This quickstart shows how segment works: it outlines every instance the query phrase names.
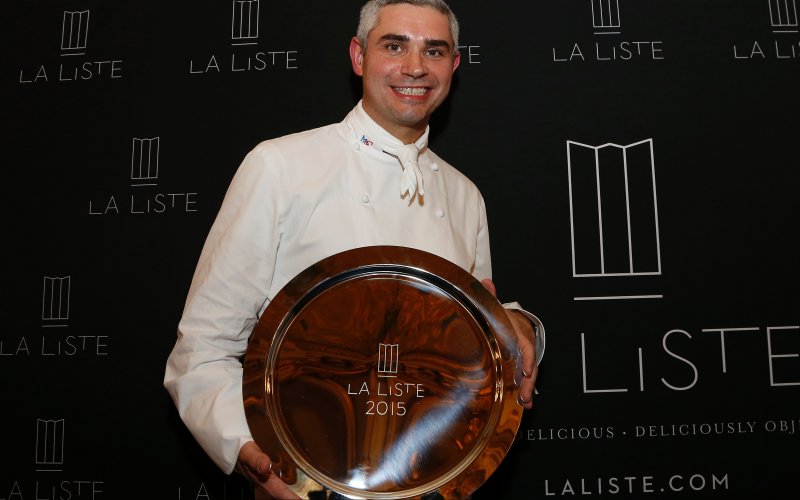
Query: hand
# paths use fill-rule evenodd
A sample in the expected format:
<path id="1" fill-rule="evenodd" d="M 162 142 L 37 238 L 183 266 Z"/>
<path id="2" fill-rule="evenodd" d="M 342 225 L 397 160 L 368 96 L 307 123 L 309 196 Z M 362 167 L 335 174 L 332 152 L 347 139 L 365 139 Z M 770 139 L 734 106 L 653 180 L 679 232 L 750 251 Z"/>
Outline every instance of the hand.
<path id="1" fill-rule="evenodd" d="M 535 331 L 533 326 L 526 316 L 518 311 L 506 309 L 506 313 L 515 330 L 517 337 L 518 346 L 521 356 L 518 368 L 521 376 L 515 376 L 515 380 L 521 379 L 518 401 L 525 409 L 530 409 L 534 406 L 532 400 L 535 389 L 535 384 L 538 373 L 538 368 L 535 361 L 536 357 L 535 346 Z M 493 296 L 497 297 L 495 284 L 489 279 L 485 279 L 481 282 Z"/>
<path id="2" fill-rule="evenodd" d="M 273 474 L 271 469 L 272 463 L 270 459 L 255 442 L 251 441 L 241 447 L 235 469 L 252 483 L 256 488 L 261 490 L 269 495 L 269 498 L 282 499 L 299 499 L 300 497 L 290 490 L 286 484 L 275 474 Z M 257 494 L 256 498 L 260 498 Z"/>

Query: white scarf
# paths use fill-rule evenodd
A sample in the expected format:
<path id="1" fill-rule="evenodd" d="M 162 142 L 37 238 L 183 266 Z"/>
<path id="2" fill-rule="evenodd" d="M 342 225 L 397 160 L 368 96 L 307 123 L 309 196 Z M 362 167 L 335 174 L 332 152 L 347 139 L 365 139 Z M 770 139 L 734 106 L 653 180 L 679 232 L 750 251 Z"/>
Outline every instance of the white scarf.
<path id="1" fill-rule="evenodd" d="M 362 102 L 360 100 L 354 111 L 358 124 L 364 128 L 364 133 L 360 140 L 364 143 L 397 158 L 402 169 L 400 183 L 400 196 L 404 197 L 407 193 L 412 199 L 417 193 L 420 197 L 424 195 L 424 186 L 423 175 L 418 163 L 418 155 L 428 146 L 429 126 L 415 143 L 409 144 L 404 144 L 381 127 L 370 117 L 363 108 Z"/>

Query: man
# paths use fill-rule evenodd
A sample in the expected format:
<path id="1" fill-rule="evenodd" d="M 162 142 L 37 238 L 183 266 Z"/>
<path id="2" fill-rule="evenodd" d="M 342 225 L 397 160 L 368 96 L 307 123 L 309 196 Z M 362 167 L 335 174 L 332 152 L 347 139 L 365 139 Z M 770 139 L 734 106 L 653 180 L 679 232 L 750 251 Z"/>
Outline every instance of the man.
<path id="1" fill-rule="evenodd" d="M 208 454 L 228 474 L 235 469 L 275 498 L 295 497 L 279 478 L 270 473 L 271 460 L 252 440 L 244 414 L 241 389 L 242 368 L 239 359 L 246 350 L 248 338 L 258 318 L 278 291 L 305 268 L 340 251 L 371 245 L 397 245 L 425 250 L 449 259 L 482 280 L 493 294 L 486 213 L 481 195 L 470 181 L 427 148 L 428 121 L 449 93 L 452 76 L 461 61 L 457 49 L 458 23 L 443 0 L 370 0 L 362 9 L 358 33 L 349 43 L 353 71 L 363 79 L 363 98 L 343 122 L 261 143 L 247 155 L 234 178 L 202 252 L 179 327 L 178 340 L 167 364 L 165 383 L 189 429 Z M 520 310 L 509 310 L 522 354 L 520 404 L 530 409 L 537 371 L 531 324 Z"/>

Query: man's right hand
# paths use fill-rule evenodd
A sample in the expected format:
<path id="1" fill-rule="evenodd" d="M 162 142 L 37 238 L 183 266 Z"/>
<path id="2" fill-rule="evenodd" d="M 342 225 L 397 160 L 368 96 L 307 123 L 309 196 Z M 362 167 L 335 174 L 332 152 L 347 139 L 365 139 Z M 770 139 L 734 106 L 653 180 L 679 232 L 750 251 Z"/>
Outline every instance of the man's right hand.
<path id="1" fill-rule="evenodd" d="M 241 448 L 235 469 L 252 483 L 256 489 L 267 493 L 267 498 L 282 499 L 299 499 L 300 497 L 290 490 L 286 484 L 275 474 L 272 473 L 271 468 L 272 463 L 269 456 L 265 454 L 255 442 L 249 441 Z M 258 494 L 256 498 L 261 497 Z"/>

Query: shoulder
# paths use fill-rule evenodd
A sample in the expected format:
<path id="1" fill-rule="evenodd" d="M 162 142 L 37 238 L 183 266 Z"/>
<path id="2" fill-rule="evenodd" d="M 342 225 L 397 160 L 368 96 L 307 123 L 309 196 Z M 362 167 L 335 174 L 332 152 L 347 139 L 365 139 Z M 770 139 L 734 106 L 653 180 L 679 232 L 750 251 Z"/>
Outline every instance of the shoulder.
<path id="1" fill-rule="evenodd" d="M 289 179 L 298 175 L 308 175 L 316 169 L 321 169 L 330 164 L 333 159 L 347 150 L 347 142 L 341 124 L 332 124 L 321 127 L 298 132 L 262 141 L 254 146 L 245 157 L 239 169 L 249 171 L 252 176 Z"/>
<path id="2" fill-rule="evenodd" d="M 240 178 L 240 183 L 251 184 L 253 189 L 285 190 L 290 191 L 299 189 L 313 179 L 318 179 L 333 172 L 335 166 L 344 164 L 343 157 L 352 152 L 341 124 L 332 124 L 262 141 L 253 147 L 244 158 L 235 176 Z"/>
<path id="3" fill-rule="evenodd" d="M 334 148 L 337 144 L 345 139 L 341 123 L 328 125 L 262 141 L 253 148 L 250 154 L 256 154 L 261 156 L 294 157 L 307 155 L 312 156 L 320 153 L 320 149 Z"/>

